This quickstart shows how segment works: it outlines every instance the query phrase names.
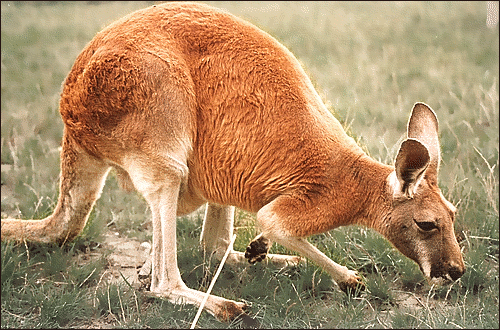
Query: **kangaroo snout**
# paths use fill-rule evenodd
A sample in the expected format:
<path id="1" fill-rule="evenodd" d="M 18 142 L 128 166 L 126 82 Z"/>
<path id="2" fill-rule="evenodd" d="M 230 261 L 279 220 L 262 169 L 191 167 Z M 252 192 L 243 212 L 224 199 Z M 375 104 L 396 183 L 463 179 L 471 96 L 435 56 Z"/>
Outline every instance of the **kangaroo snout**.
<path id="1" fill-rule="evenodd" d="M 441 278 L 445 280 L 445 282 L 454 281 L 458 280 L 465 272 L 466 269 L 462 259 L 458 262 L 454 261 L 449 261 L 443 265 L 439 265 L 433 266 L 429 275 L 429 280 Z M 424 272 L 425 275 L 425 271 Z"/>
<path id="2" fill-rule="evenodd" d="M 452 280 L 455 281 L 458 279 L 465 273 L 466 269 L 465 265 L 464 264 L 462 260 L 460 264 L 453 262 L 450 263 L 447 271 Z"/>

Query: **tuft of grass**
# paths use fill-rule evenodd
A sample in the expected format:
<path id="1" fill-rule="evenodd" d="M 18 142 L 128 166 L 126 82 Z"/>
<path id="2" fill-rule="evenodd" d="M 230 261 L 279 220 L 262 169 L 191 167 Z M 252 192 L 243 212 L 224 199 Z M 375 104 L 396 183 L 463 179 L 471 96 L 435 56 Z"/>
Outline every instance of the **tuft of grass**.
<path id="1" fill-rule="evenodd" d="M 79 291 L 75 290 L 68 292 L 61 292 L 53 291 L 54 294 L 49 296 L 41 295 L 37 295 L 35 299 L 41 299 L 35 302 L 40 305 L 40 311 L 39 322 L 47 328 L 61 328 L 66 326 L 71 322 L 78 319 L 84 319 L 93 315 L 93 312 L 91 308 L 87 303 L 88 298 Z"/>
<path id="2" fill-rule="evenodd" d="M 86 290 L 81 290 L 83 283 L 93 280 L 88 272 L 90 268 L 103 269 L 103 260 L 91 263 L 82 268 L 72 262 L 72 254 L 64 248 L 53 246 L 27 246 L 2 243 L 2 310 L 9 313 L 2 313 L 2 327 L 14 327 L 55 328 L 66 327 L 70 323 L 89 318 L 93 315 L 93 310 L 88 303 L 88 296 Z"/>
<path id="3" fill-rule="evenodd" d="M 395 298 L 392 290 L 393 284 L 390 278 L 384 276 L 379 274 L 375 274 L 366 278 L 367 291 L 368 290 L 371 299 L 377 300 L 381 303 L 386 304 L 394 304 Z"/>

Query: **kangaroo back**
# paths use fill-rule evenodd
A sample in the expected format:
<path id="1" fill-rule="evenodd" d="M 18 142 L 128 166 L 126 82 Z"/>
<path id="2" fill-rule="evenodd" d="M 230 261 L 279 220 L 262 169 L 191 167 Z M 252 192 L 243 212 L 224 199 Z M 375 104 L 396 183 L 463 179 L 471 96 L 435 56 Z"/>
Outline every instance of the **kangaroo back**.
<path id="1" fill-rule="evenodd" d="M 157 6 L 126 17 L 99 33 L 78 58 L 67 80 L 61 103 L 61 113 L 69 133 L 89 152 L 101 158 L 109 159 L 123 166 L 125 155 L 151 146 L 150 152 L 167 152 L 186 172 L 189 166 L 190 191 L 197 190 L 201 198 L 222 204 L 229 203 L 255 212 L 289 187 L 299 185 L 306 187 L 312 176 L 319 176 L 313 170 L 328 161 L 332 150 L 340 156 L 349 153 L 362 153 L 361 149 L 344 132 L 340 124 L 327 110 L 303 70 L 290 52 L 266 33 L 231 15 L 212 10 L 203 5 L 171 4 L 167 6 Z M 171 144 L 183 143 L 182 150 L 169 150 Z"/>

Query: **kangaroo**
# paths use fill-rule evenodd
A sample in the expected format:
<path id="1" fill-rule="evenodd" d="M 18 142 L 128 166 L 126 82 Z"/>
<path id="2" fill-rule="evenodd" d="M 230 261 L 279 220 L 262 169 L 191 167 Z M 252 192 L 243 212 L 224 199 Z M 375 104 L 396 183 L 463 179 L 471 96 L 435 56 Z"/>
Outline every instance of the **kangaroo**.
<path id="1" fill-rule="evenodd" d="M 393 166 L 383 164 L 371 158 L 346 134 L 338 120 L 329 112 L 296 58 L 282 45 L 265 32 L 237 17 L 203 4 L 182 2 L 156 5 L 135 12 L 111 24 L 96 35 L 78 56 L 64 83 L 60 101 L 60 112 L 64 125 L 61 156 L 60 194 L 53 214 L 42 220 L 2 219 L 1 224 L 1 241 L 64 242 L 75 238 L 81 231 L 112 167 L 127 187 L 131 186 L 143 195 L 151 208 L 153 225 L 151 294 L 178 303 L 201 304 L 205 293 L 188 288 L 181 279 L 176 257 L 176 216 L 187 214 L 207 203 L 200 244 L 207 251 L 221 255 L 229 245 L 233 232 L 234 207 L 253 212 L 262 231 L 249 245 L 245 252 L 232 251 L 228 260 L 256 262 L 264 259 L 272 242 L 276 242 L 312 261 L 324 269 L 344 291 L 363 285 L 359 274 L 334 262 L 307 241 L 306 237 L 342 226 L 355 224 L 375 229 L 405 255 L 415 261 L 428 279 L 457 280 L 466 270 L 454 231 L 455 207 L 441 194 L 437 181 L 440 158 L 437 116 L 425 103 L 416 103 L 410 115 L 406 139 L 401 145 Z M 245 313 L 246 304 L 211 295 L 203 308 L 221 320 L 228 321 Z M 271 255 L 275 263 L 300 263 L 300 256 Z"/>

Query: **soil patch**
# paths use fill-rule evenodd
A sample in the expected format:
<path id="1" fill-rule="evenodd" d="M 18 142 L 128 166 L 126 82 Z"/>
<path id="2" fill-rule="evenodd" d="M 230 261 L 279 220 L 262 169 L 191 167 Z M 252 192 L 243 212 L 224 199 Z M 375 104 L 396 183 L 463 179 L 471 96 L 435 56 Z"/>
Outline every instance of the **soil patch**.
<path id="1" fill-rule="evenodd" d="M 120 233 L 109 230 L 104 236 L 103 248 L 111 252 L 106 257 L 108 263 L 107 274 L 103 274 L 103 280 L 109 283 L 113 283 L 117 284 L 122 283 L 126 285 L 125 280 L 135 289 L 140 289 L 143 285 L 139 278 L 138 273 L 139 271 L 146 261 L 151 251 L 151 245 L 147 242 L 141 242 L 137 240 L 119 235 Z"/>

